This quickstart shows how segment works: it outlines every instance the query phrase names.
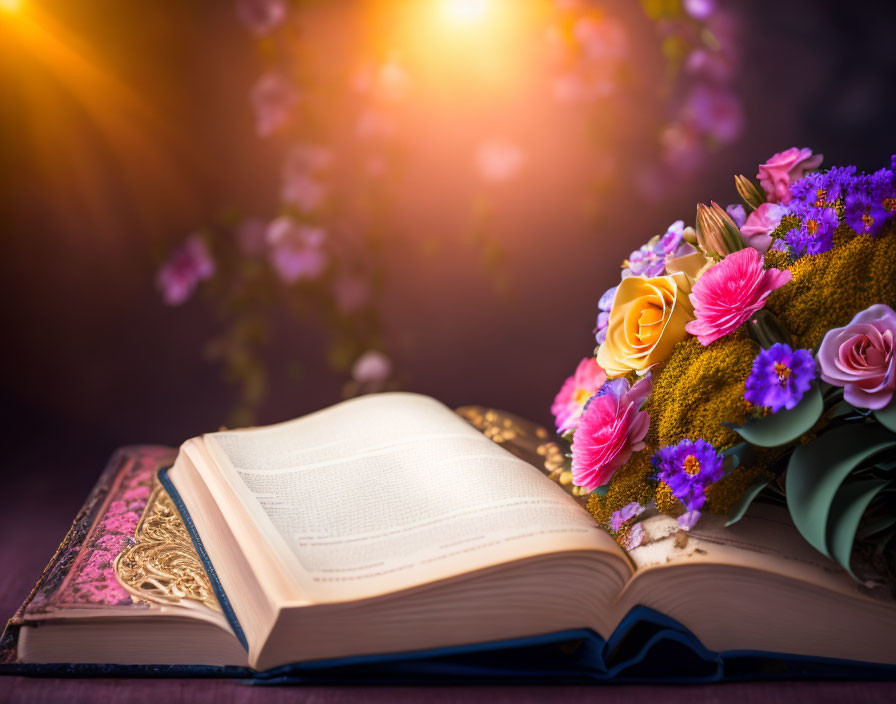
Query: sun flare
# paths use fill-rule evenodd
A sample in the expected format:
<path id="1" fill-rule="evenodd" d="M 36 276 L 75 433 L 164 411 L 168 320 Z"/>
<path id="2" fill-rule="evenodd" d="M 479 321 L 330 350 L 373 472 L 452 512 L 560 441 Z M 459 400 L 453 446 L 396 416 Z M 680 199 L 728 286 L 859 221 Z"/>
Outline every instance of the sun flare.
<path id="1" fill-rule="evenodd" d="M 455 23 L 467 24 L 479 21 L 486 15 L 489 8 L 489 0 L 443 0 L 441 8 L 444 18 Z"/>

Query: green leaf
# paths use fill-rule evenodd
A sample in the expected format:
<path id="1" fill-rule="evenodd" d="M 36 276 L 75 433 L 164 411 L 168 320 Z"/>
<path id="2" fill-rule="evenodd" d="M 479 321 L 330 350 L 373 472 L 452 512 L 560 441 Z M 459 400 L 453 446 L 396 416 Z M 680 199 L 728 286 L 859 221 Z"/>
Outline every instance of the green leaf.
<path id="1" fill-rule="evenodd" d="M 814 384 L 795 408 L 781 411 L 776 414 L 750 420 L 742 426 L 733 428 L 739 435 L 752 444 L 761 447 L 777 447 L 794 441 L 810 430 L 820 418 L 824 408 L 822 397 L 817 385 Z"/>
<path id="2" fill-rule="evenodd" d="M 601 497 L 607 494 L 609 488 L 609 484 L 604 484 L 606 485 L 598 486 L 593 492 L 594 494 Z"/>
<path id="3" fill-rule="evenodd" d="M 850 564 L 850 558 L 857 529 L 860 521 L 869 504 L 882 488 L 888 484 L 888 480 L 871 479 L 845 483 L 838 491 L 832 503 L 826 530 L 830 556 L 852 575 Z"/>
<path id="4" fill-rule="evenodd" d="M 892 432 L 896 433 L 896 402 L 893 403 L 881 410 L 874 411 L 874 415 L 878 422 Z"/>
<path id="5" fill-rule="evenodd" d="M 786 479 L 786 495 L 789 511 L 798 530 L 811 545 L 824 554 L 828 555 L 826 528 L 832 504 L 839 488 L 849 474 L 879 452 L 896 447 L 896 437 L 880 426 L 867 424 L 859 425 L 840 426 L 821 435 L 813 442 L 797 447 L 789 460 Z"/>
<path id="6" fill-rule="evenodd" d="M 840 401 L 831 408 L 831 418 L 834 419 L 847 416 L 856 412 L 855 408 L 845 401 Z"/>
<path id="7" fill-rule="evenodd" d="M 729 518 L 725 525 L 730 526 L 738 522 L 746 512 L 752 502 L 769 483 L 769 479 L 764 479 L 756 482 L 748 488 L 737 503 L 731 510 L 729 514 Z"/>

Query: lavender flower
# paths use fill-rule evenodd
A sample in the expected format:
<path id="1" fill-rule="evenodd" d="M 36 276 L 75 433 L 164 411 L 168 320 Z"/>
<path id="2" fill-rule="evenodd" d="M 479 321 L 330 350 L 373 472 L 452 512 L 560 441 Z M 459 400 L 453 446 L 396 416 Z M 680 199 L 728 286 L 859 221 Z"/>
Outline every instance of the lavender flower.
<path id="1" fill-rule="evenodd" d="M 728 214 L 739 228 L 743 227 L 746 221 L 747 217 L 744 206 L 740 204 L 733 204 L 726 207 L 726 211 Z"/>
<path id="2" fill-rule="evenodd" d="M 665 272 L 665 259 L 654 245 L 646 244 L 631 253 L 627 262 L 627 267 L 622 274 L 623 278 L 631 276 L 637 276 L 654 277 L 663 275 Z"/>
<path id="3" fill-rule="evenodd" d="M 623 546 L 625 550 L 633 550 L 643 543 L 645 536 L 643 525 L 640 523 L 635 523 L 629 530 L 627 535 L 625 538 Z"/>
<path id="4" fill-rule="evenodd" d="M 602 344 L 606 337 L 606 333 L 613 301 L 618 287 L 613 287 L 609 289 L 600 297 L 598 305 L 600 311 L 597 317 L 595 332 L 597 344 Z"/>
<path id="5" fill-rule="evenodd" d="M 681 220 L 677 220 L 670 225 L 665 233 L 661 237 L 657 245 L 658 251 L 665 257 L 672 255 L 677 251 L 683 240 L 684 232 L 684 222 Z"/>
<path id="6" fill-rule="evenodd" d="M 805 210 L 800 226 L 789 231 L 784 240 L 789 246 L 794 257 L 799 257 L 805 254 L 816 255 L 830 250 L 833 246 L 833 235 L 839 223 L 836 211 L 830 208 L 824 207 L 820 208 L 810 207 Z"/>
<path id="7" fill-rule="evenodd" d="M 751 372 L 746 381 L 744 398 L 755 406 L 768 408 L 773 414 L 783 409 L 792 409 L 798 405 L 816 377 L 815 363 L 811 351 L 804 349 L 792 350 L 787 344 L 778 343 L 759 353 L 754 361 Z"/>
<path id="8" fill-rule="evenodd" d="M 674 496 L 682 502 L 688 512 L 699 512 L 706 500 L 705 493 L 706 487 L 723 477 L 722 465 L 723 459 L 711 444 L 701 439 L 694 440 L 684 439 L 675 445 L 661 448 L 651 460 L 657 472 L 656 478 L 668 485 Z M 689 523 L 693 525 L 699 513 Z"/>
<path id="9" fill-rule="evenodd" d="M 646 509 L 637 502 L 632 502 L 612 513 L 610 520 L 610 529 L 615 532 L 619 532 L 625 523 L 641 514 Z"/>

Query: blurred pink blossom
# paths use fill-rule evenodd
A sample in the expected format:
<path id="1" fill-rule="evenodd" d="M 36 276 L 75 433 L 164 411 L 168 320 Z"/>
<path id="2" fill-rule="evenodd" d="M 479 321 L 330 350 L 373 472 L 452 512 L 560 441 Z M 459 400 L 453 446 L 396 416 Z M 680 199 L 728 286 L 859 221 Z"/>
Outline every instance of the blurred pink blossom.
<path id="1" fill-rule="evenodd" d="M 311 213 L 321 206 L 327 195 L 328 189 L 319 179 L 319 174 L 330 167 L 332 160 L 332 152 L 325 147 L 311 144 L 297 144 L 290 149 L 284 164 L 282 178 L 281 197 L 284 202 L 294 206 L 304 213 Z"/>
<path id="2" fill-rule="evenodd" d="M 395 100 L 401 99 L 408 91 L 410 82 L 407 72 L 401 64 L 393 57 L 378 65 L 364 64 L 355 72 L 352 82 L 354 89 L 359 93 L 382 99 Z"/>
<path id="3" fill-rule="evenodd" d="M 624 58 L 627 52 L 628 46 L 627 36 L 624 28 L 620 23 L 609 17 L 605 16 L 599 20 L 591 17 L 583 17 L 576 22 L 573 29 L 574 36 L 580 45 L 586 58 L 592 61 L 617 60 Z"/>
<path id="4" fill-rule="evenodd" d="M 715 0 L 684 0 L 684 9 L 692 18 L 699 20 L 704 20 L 711 16 L 715 10 L 716 5 Z"/>
<path id="5" fill-rule="evenodd" d="M 182 246 L 175 250 L 165 264 L 159 269 L 156 279 L 157 286 L 165 303 L 173 306 L 182 304 L 190 297 L 200 282 L 211 277 L 215 271 L 215 264 L 201 235 L 194 234 L 187 239 Z"/>
<path id="6" fill-rule="evenodd" d="M 730 142 L 738 138 L 743 130 L 744 116 L 740 99 L 732 92 L 723 88 L 713 87 L 701 84 L 696 86 L 689 94 L 685 110 L 689 120 L 699 131 L 715 138 L 724 143 Z"/>
<path id="7" fill-rule="evenodd" d="M 480 174 L 485 180 L 493 182 L 503 182 L 512 178 L 520 169 L 525 161 L 525 154 L 516 144 L 502 139 L 489 139 L 482 142 L 477 149 L 475 157 L 477 167 Z"/>
<path id="8" fill-rule="evenodd" d="M 281 24 L 286 17 L 288 9 L 287 0 L 236 0 L 236 10 L 238 19 L 253 33 L 258 36 L 262 36 L 268 34 Z"/>
<path id="9" fill-rule="evenodd" d="M 250 98 L 254 109 L 256 121 L 256 131 L 259 136 L 265 137 L 269 136 L 281 128 L 288 120 L 298 98 L 297 94 L 291 83 L 282 74 L 275 72 L 268 72 L 259 77 L 251 91 Z"/>
<path id="10" fill-rule="evenodd" d="M 355 362 L 351 371 L 352 377 L 358 384 L 375 384 L 384 382 L 389 378 L 392 372 L 392 365 L 390 359 L 380 352 L 375 350 L 369 350 L 361 355 Z"/>
<path id="11" fill-rule="evenodd" d="M 327 264 L 327 257 L 323 247 L 326 240 L 326 232 L 322 228 L 298 223 L 288 216 L 281 216 L 270 223 L 266 234 L 271 264 L 283 282 L 289 284 L 302 280 L 315 280 L 322 274 Z"/>

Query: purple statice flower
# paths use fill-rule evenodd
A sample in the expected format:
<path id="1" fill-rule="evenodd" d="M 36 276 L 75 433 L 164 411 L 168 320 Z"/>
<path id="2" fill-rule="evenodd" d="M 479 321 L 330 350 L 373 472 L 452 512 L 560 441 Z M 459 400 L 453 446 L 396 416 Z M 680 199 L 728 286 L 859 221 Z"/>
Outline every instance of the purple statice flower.
<path id="1" fill-rule="evenodd" d="M 601 296 L 598 303 L 599 311 L 594 332 L 596 336 L 596 340 L 598 344 L 602 344 L 605 339 L 612 305 L 618 286 L 609 289 Z"/>
<path id="2" fill-rule="evenodd" d="M 610 520 L 610 529 L 615 532 L 619 532 L 625 523 L 641 514 L 646 509 L 637 502 L 632 502 L 612 513 Z"/>
<path id="3" fill-rule="evenodd" d="M 256 119 L 256 131 L 260 137 L 266 137 L 272 134 L 286 124 L 298 97 L 292 85 L 282 74 L 275 72 L 269 72 L 262 75 L 256 82 L 252 88 L 250 96 Z"/>
<path id="4" fill-rule="evenodd" d="M 646 244 L 637 250 L 633 251 L 628 258 L 628 267 L 622 272 L 622 277 L 637 276 L 654 277 L 663 275 L 665 272 L 665 259 L 654 245 Z"/>
<path id="5" fill-rule="evenodd" d="M 668 485 L 674 496 L 682 502 L 687 512 L 699 512 L 706 500 L 705 489 L 723 476 L 723 458 L 711 444 L 701 439 L 693 440 L 685 439 L 674 445 L 661 448 L 652 459 L 657 479 Z"/>
<path id="6" fill-rule="evenodd" d="M 889 215 L 883 204 L 882 199 L 876 197 L 867 190 L 863 190 L 847 194 L 844 204 L 844 218 L 846 223 L 856 232 L 861 235 L 869 235 L 874 236 L 878 234 L 884 225 Z"/>
<path id="7" fill-rule="evenodd" d="M 156 283 L 166 305 L 175 306 L 184 303 L 192 294 L 200 282 L 213 276 L 215 272 L 215 263 L 202 236 L 194 233 L 177 249 L 157 272 Z"/>
<path id="8" fill-rule="evenodd" d="M 631 550 L 638 547 L 643 543 L 645 536 L 645 532 L 642 523 L 635 523 L 629 530 L 623 545 L 624 549 Z"/>
<path id="9" fill-rule="evenodd" d="M 833 247 L 833 235 L 839 223 L 836 211 L 831 208 L 824 207 L 820 208 L 810 207 L 803 212 L 802 218 L 799 228 L 790 229 L 784 240 L 789 245 L 792 255 L 797 258 L 806 254 L 815 255 L 828 251 Z"/>
<path id="10" fill-rule="evenodd" d="M 631 276 L 641 276 L 650 277 L 661 276 L 666 273 L 665 262 L 666 257 L 672 255 L 677 251 L 683 240 L 684 228 L 684 222 L 680 220 L 672 223 L 664 234 L 654 237 L 646 244 L 631 253 L 628 260 L 626 269 L 622 273 L 623 278 Z"/>
<path id="11" fill-rule="evenodd" d="M 290 284 L 303 280 L 315 280 L 322 274 L 327 264 L 327 257 L 324 247 L 326 232 L 321 228 L 298 223 L 288 216 L 282 216 L 269 223 L 266 234 L 270 263 L 285 284 Z"/>
<path id="12" fill-rule="evenodd" d="M 661 236 L 657 246 L 658 251 L 665 257 L 672 255 L 677 251 L 683 240 L 684 232 L 684 222 L 681 220 L 677 220 L 670 225 L 665 233 Z"/>
<path id="13" fill-rule="evenodd" d="M 781 239 L 777 239 L 771 245 L 770 249 L 776 251 L 780 251 L 789 253 L 790 249 L 786 242 Z"/>
<path id="14" fill-rule="evenodd" d="M 896 174 L 889 169 L 881 169 L 869 177 L 868 188 L 872 198 L 876 201 L 880 202 L 883 210 L 887 212 L 888 217 L 896 213 Z"/>
<path id="15" fill-rule="evenodd" d="M 283 22 L 287 14 L 287 0 L 236 0 L 236 10 L 238 19 L 255 35 L 262 36 L 270 33 Z"/>
<path id="16" fill-rule="evenodd" d="M 731 204 L 726 207 L 726 211 L 738 227 L 738 228 L 742 228 L 746 222 L 747 216 L 744 206 L 740 204 Z"/>
<path id="17" fill-rule="evenodd" d="M 811 207 L 818 207 L 831 206 L 839 199 L 844 198 L 854 187 L 856 180 L 856 167 L 851 165 L 844 167 L 834 167 L 824 172 L 812 172 L 792 184 L 790 188 L 792 199 L 789 205 L 791 212 L 801 217 L 804 210 Z"/>
<path id="18" fill-rule="evenodd" d="M 787 344 L 777 343 L 760 352 L 754 360 L 751 372 L 746 381 L 744 398 L 754 406 L 767 408 L 774 414 L 785 408 L 789 410 L 795 408 L 809 389 L 816 377 L 815 363 L 811 351 L 804 349 L 792 349 Z"/>

